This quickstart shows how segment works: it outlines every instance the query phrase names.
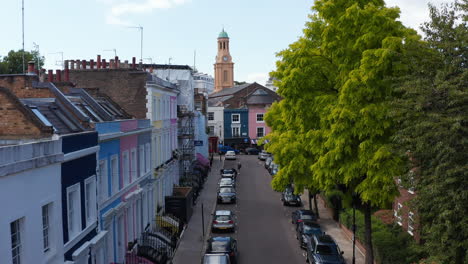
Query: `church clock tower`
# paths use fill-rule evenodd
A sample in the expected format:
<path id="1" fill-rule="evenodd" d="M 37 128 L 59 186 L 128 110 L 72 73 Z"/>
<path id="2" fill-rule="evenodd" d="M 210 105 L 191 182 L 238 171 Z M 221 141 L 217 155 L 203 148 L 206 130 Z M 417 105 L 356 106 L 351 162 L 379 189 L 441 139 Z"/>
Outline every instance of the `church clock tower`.
<path id="1" fill-rule="evenodd" d="M 218 92 L 226 88 L 230 88 L 234 86 L 233 70 L 234 64 L 232 61 L 232 58 L 229 51 L 229 38 L 227 33 L 223 29 L 221 33 L 219 34 L 218 39 L 218 50 L 216 58 L 216 63 L 214 64 L 215 76 L 215 92 Z"/>

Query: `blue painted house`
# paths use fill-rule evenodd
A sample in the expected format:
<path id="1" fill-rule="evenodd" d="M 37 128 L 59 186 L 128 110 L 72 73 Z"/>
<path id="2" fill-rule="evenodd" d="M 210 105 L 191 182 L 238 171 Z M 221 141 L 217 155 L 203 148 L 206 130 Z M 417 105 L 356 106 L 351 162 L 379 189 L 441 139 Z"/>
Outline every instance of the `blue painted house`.
<path id="1" fill-rule="evenodd" d="M 249 130 L 248 123 L 248 109 L 246 108 L 235 109 L 225 108 L 224 111 L 224 145 L 228 145 L 236 148 L 245 143 L 249 143 L 249 139 L 248 134 Z"/>

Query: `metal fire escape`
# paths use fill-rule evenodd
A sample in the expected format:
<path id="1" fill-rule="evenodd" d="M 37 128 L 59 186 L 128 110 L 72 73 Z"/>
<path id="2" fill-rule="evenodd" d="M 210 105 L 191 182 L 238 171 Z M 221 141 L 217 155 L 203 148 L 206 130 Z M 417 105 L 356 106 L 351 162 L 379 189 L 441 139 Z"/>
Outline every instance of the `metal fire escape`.
<path id="1" fill-rule="evenodd" d="M 179 105 L 177 110 L 178 122 L 178 136 L 180 151 L 180 155 L 179 159 L 181 164 L 180 169 L 181 174 L 180 181 L 180 186 L 193 186 L 194 182 L 192 170 L 192 165 L 195 158 L 194 135 L 194 113 L 188 110 L 186 106 L 182 105 Z"/>

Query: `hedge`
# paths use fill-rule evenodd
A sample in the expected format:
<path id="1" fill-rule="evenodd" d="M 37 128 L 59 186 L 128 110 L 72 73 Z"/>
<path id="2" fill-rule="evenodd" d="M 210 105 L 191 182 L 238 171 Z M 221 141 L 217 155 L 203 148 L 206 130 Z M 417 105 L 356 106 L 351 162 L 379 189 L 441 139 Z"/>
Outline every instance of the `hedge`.
<path id="1" fill-rule="evenodd" d="M 375 259 L 377 263 L 384 264 L 400 264 L 417 263 L 422 258 L 424 254 L 421 246 L 416 243 L 411 236 L 402 230 L 400 226 L 396 225 L 387 225 L 372 215 L 372 234 Z M 364 216 L 360 211 L 356 210 L 356 237 L 359 241 L 364 242 Z M 346 209 L 340 213 L 340 222 L 349 229 L 352 230 L 352 209 Z"/>

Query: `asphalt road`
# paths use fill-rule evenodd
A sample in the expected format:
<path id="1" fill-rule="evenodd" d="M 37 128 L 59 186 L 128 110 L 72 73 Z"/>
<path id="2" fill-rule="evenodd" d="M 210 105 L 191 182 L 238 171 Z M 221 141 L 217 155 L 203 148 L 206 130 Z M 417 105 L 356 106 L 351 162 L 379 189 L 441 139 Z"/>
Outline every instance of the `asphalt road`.
<path id="1" fill-rule="evenodd" d="M 212 234 L 212 236 L 232 236 L 238 240 L 239 264 L 282 264 L 305 263 L 305 258 L 295 237 L 294 227 L 291 223 L 291 212 L 298 208 L 292 207 L 284 207 L 280 200 L 280 193 L 274 192 L 270 185 L 271 177 L 267 171 L 263 166 L 263 162 L 259 160 L 256 155 L 252 156 L 246 155 L 238 155 L 236 161 L 224 161 L 224 168 L 237 168 L 237 161 L 241 161 L 242 167 L 236 181 L 237 200 L 237 204 L 227 205 L 216 205 L 217 209 L 229 210 L 233 211 L 237 218 L 237 227 L 235 233 L 217 234 Z"/>

